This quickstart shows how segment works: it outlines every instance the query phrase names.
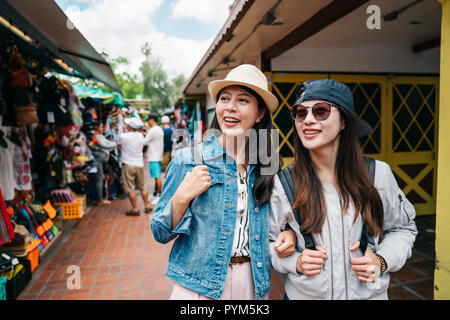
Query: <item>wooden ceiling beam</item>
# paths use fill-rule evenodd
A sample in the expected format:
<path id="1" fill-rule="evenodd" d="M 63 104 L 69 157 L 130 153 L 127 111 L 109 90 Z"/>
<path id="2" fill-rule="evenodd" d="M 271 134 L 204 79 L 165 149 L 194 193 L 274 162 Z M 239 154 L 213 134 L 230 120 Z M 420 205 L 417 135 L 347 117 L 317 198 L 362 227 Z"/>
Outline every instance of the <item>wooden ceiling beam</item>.
<path id="1" fill-rule="evenodd" d="M 368 1 L 369 0 L 348 0 L 344 1 L 340 0 L 335 0 L 328 5 L 320 10 L 304 23 L 300 25 L 280 40 L 264 51 L 263 51 L 262 56 L 263 62 L 274 58 L 280 55 L 330 25 L 356 9 Z"/>

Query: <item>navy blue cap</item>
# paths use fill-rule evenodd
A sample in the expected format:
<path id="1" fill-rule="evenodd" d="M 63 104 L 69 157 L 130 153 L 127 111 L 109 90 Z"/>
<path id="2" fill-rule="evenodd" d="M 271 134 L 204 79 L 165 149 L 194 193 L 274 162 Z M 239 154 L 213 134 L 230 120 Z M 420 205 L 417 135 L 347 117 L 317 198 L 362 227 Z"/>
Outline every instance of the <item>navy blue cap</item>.
<path id="1" fill-rule="evenodd" d="M 354 130 L 357 137 L 367 136 L 372 130 L 371 126 L 364 120 L 354 113 L 354 100 L 353 95 L 349 87 L 344 84 L 331 79 L 321 79 L 319 80 L 312 80 L 304 82 L 299 87 L 296 100 L 295 105 L 301 104 L 303 101 L 310 100 L 323 100 L 334 103 L 349 112 L 354 121 Z"/>
<path id="2" fill-rule="evenodd" d="M 157 121 L 159 116 L 157 116 L 159 115 L 155 113 L 151 113 L 147 116 L 146 121 L 147 121 L 151 119 L 155 120 L 156 121 Z"/>

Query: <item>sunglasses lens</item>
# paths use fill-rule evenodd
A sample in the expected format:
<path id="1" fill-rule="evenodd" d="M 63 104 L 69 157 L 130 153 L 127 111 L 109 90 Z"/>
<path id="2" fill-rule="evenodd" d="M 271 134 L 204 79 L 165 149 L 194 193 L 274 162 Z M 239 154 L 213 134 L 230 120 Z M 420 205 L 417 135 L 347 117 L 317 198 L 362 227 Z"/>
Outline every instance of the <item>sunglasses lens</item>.
<path id="1" fill-rule="evenodd" d="M 317 104 L 313 107 L 312 111 L 315 118 L 320 121 L 326 120 L 329 116 L 331 112 L 331 108 L 329 105 L 323 104 Z"/>
<path id="2" fill-rule="evenodd" d="M 302 121 L 306 118 L 307 114 L 307 110 L 305 107 L 301 106 L 293 106 L 292 109 L 292 118 L 296 121 Z"/>
<path id="3" fill-rule="evenodd" d="M 312 113 L 315 119 L 319 121 L 323 121 L 327 119 L 330 115 L 331 111 L 331 106 L 327 104 L 321 103 L 316 103 L 312 108 Z M 308 108 L 302 105 L 295 105 L 297 106 L 293 106 L 291 110 L 292 118 L 296 121 L 300 122 L 304 121 L 307 116 L 309 106 Z"/>

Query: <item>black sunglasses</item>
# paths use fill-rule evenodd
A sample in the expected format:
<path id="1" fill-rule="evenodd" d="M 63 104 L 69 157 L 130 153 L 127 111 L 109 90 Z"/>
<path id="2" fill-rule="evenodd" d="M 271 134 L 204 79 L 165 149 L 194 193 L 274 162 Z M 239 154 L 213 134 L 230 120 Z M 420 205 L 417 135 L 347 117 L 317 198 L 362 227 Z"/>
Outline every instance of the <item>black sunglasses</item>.
<path id="1" fill-rule="evenodd" d="M 311 106 L 306 106 L 299 104 L 300 105 L 295 105 L 291 107 L 291 116 L 295 121 L 300 122 L 304 121 L 308 113 L 308 109 L 312 109 L 312 113 L 315 119 L 319 121 L 323 121 L 327 119 L 330 115 L 332 107 L 337 108 L 339 107 L 334 104 L 326 102 L 319 102 Z"/>

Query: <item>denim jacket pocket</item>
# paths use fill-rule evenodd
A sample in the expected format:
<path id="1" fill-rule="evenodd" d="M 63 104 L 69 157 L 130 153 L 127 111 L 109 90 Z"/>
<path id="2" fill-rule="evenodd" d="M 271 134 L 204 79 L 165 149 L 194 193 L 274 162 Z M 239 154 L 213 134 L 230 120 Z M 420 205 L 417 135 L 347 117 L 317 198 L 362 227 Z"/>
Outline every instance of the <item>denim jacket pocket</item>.
<path id="1" fill-rule="evenodd" d="M 198 196 L 192 201 L 191 206 L 191 212 L 195 215 L 202 216 L 206 216 L 218 211 L 223 206 L 224 196 L 225 191 L 222 177 L 217 175 L 211 175 L 211 184 L 209 188 L 204 192 Z"/>

